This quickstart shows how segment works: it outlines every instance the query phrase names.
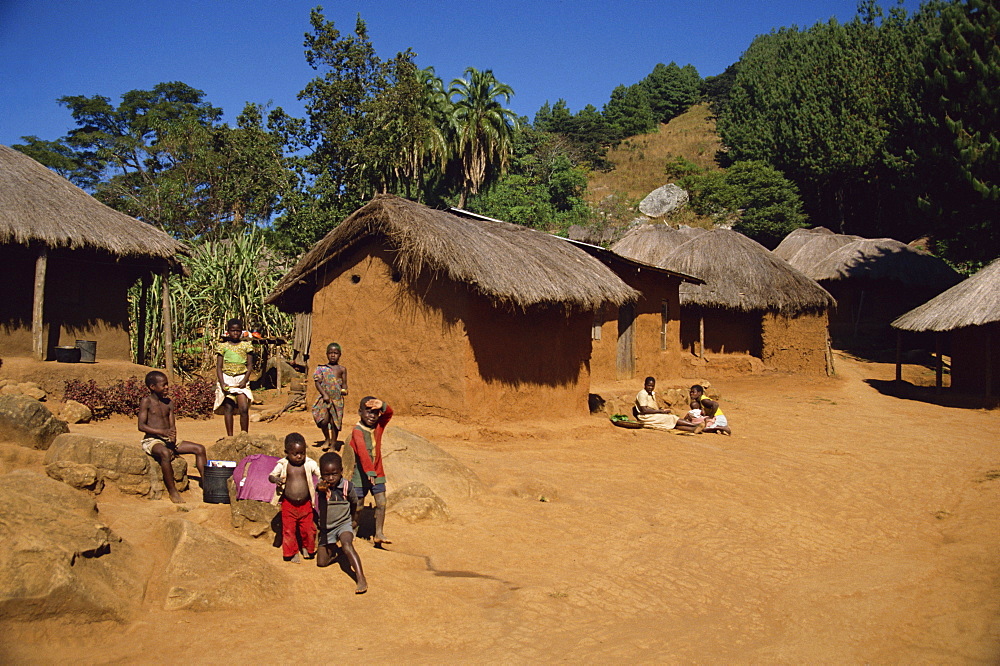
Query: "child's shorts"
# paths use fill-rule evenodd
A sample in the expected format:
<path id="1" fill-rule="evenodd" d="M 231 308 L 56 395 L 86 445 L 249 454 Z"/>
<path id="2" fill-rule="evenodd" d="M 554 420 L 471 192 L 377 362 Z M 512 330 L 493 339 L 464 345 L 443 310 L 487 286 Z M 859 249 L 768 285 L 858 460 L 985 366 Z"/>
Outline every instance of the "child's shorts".
<path id="1" fill-rule="evenodd" d="M 718 415 L 714 417 L 707 417 L 705 423 L 707 428 L 723 428 L 728 426 L 728 422 L 725 415 Z"/>
<path id="2" fill-rule="evenodd" d="M 319 541 L 319 545 L 328 546 L 336 545 L 341 534 L 348 532 L 354 533 L 351 519 L 349 519 L 332 528 L 325 530 L 321 530 Z"/>
<path id="3" fill-rule="evenodd" d="M 373 495 L 386 492 L 386 488 L 384 483 L 370 484 L 364 483 L 363 485 L 354 487 L 355 492 L 358 500 L 363 500 L 368 492 Z"/>

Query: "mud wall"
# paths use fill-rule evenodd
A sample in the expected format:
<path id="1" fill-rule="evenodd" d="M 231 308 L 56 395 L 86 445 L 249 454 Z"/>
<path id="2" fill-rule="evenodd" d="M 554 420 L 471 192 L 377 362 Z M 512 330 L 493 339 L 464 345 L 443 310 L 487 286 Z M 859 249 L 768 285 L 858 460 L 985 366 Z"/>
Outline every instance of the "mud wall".
<path id="1" fill-rule="evenodd" d="M 601 327 L 601 340 L 592 340 L 591 376 L 594 380 L 611 381 L 653 375 L 659 377 L 679 376 L 681 364 L 679 288 L 680 278 L 650 272 L 641 272 L 637 275 L 619 274 L 622 279 L 641 294 L 635 306 L 635 318 L 633 322 L 633 350 L 635 371 L 629 376 L 621 376 L 617 366 L 618 330 L 619 308 L 608 304 L 596 315 Z M 665 349 L 660 346 L 664 336 L 664 304 L 666 304 Z"/>
<path id="2" fill-rule="evenodd" d="M 312 369 L 325 358 L 325 346 L 337 341 L 345 348 L 342 363 L 348 370 L 350 393 L 344 410 L 349 414 L 356 412 L 359 399 L 369 394 L 384 398 L 397 409 L 410 414 L 446 416 L 457 419 L 526 418 L 535 413 L 540 405 L 556 413 L 587 410 L 590 314 L 567 317 L 557 310 L 543 309 L 527 313 L 502 312 L 468 288 L 437 276 L 423 276 L 409 284 L 393 268 L 393 254 L 372 242 L 355 250 L 336 264 L 322 267 L 313 301 L 312 330 Z M 311 380 L 307 384 L 307 401 L 311 405 L 317 394 Z"/>
<path id="3" fill-rule="evenodd" d="M 49 358 L 53 356 L 53 347 L 61 345 L 74 345 L 77 339 L 97 341 L 97 360 L 131 360 L 127 291 L 142 272 L 138 267 L 117 262 L 110 256 L 87 250 L 54 250 L 49 253 L 47 264 L 44 308 L 43 312 L 44 332 Z M 32 356 L 31 326 L 34 285 L 35 249 L 17 245 L 0 246 L 0 265 L 4 266 L 4 280 L 0 281 L 0 352 L 9 356 Z"/>
<path id="4" fill-rule="evenodd" d="M 895 345 L 895 334 L 889 326 L 894 319 L 936 296 L 950 285 L 942 285 L 941 289 L 907 287 L 895 281 L 839 280 L 820 282 L 822 286 L 836 299 L 837 307 L 829 313 L 830 332 L 835 342 L 847 344 L 857 338 L 871 338 L 887 346 Z"/>
<path id="5" fill-rule="evenodd" d="M 764 313 L 762 320 L 762 352 L 761 357 L 767 367 L 778 371 L 803 374 L 827 375 L 827 348 L 828 320 L 826 312 L 821 313 L 805 313 L 794 316 L 787 316 L 774 313 Z"/>
<path id="6" fill-rule="evenodd" d="M 994 396 L 1000 396 L 1000 342 L 1000 322 L 984 326 L 975 326 L 955 330 L 950 333 L 951 361 L 951 387 L 958 392 L 979 396 L 989 393 Z"/>
<path id="7" fill-rule="evenodd" d="M 759 358 L 761 354 L 761 312 L 747 312 L 718 308 L 703 308 L 692 306 L 681 307 L 681 343 L 683 348 L 697 355 L 699 339 L 700 317 L 704 316 L 705 346 L 706 353 L 717 354 L 748 354 Z"/>

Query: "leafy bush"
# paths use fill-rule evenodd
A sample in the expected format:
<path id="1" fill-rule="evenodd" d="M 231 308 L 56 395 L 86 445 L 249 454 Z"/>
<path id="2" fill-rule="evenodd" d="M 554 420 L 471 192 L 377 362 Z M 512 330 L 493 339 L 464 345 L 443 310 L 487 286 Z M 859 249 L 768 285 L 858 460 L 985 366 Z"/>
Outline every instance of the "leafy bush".
<path id="1" fill-rule="evenodd" d="M 133 417 L 137 416 L 140 402 L 149 392 L 143 381 L 133 376 L 126 380 L 118 380 L 102 388 L 92 379 L 88 381 L 73 379 L 65 381 L 64 400 L 76 400 L 91 409 L 95 419 L 104 419 L 115 413 Z M 170 396 L 173 401 L 175 415 L 197 418 L 205 418 L 211 415 L 214 398 L 215 387 L 213 383 L 203 379 L 196 379 L 182 384 L 175 384 L 170 387 Z"/>

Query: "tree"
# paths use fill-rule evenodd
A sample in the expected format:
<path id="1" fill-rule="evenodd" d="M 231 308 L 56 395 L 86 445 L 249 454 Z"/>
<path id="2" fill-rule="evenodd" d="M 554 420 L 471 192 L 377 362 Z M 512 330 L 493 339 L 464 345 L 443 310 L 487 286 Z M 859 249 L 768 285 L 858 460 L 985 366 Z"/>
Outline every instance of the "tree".
<path id="1" fill-rule="evenodd" d="M 499 99 L 508 104 L 515 91 L 509 86 L 497 81 L 491 70 L 480 71 L 471 67 L 465 70 L 465 78 L 453 80 L 449 92 L 453 102 L 457 161 L 461 176 L 459 207 L 464 206 L 468 194 L 476 194 L 490 178 L 494 178 L 505 170 L 511 154 L 511 139 L 517 123 L 515 113 L 503 107 Z"/>
<path id="2" fill-rule="evenodd" d="M 657 127 L 656 119 L 651 107 L 647 93 L 644 87 L 638 83 L 630 86 L 619 85 L 613 90 L 609 102 L 604 106 L 603 114 L 611 130 L 611 135 L 614 140 L 620 140 L 629 136 L 651 132 Z"/>
<path id="3" fill-rule="evenodd" d="M 650 74 L 639 83 L 646 91 L 651 109 L 657 122 L 665 123 L 684 112 L 698 101 L 701 92 L 702 80 L 694 66 L 689 64 L 681 68 L 674 61 L 666 65 L 658 63 Z"/>

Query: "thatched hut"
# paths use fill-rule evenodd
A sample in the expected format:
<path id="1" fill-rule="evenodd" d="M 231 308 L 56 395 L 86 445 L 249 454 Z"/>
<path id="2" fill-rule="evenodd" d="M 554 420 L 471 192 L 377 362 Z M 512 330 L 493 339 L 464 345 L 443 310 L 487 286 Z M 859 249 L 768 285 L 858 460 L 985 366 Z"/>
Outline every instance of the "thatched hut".
<path id="1" fill-rule="evenodd" d="M 699 276 L 706 282 L 702 285 L 685 283 L 680 286 L 682 344 L 699 354 L 747 354 L 761 359 L 766 367 L 781 371 L 826 374 L 831 370 L 827 331 L 828 312 L 836 302 L 823 288 L 751 239 L 730 230 L 716 229 L 700 235 L 676 248 L 664 261 L 664 266 L 677 272 Z"/>
<path id="2" fill-rule="evenodd" d="M 853 235 L 837 234 L 824 227 L 817 227 L 810 229 L 797 229 L 789 233 L 772 252 L 777 256 L 787 261 L 794 267 L 801 271 L 804 262 L 817 261 L 824 258 L 831 252 L 844 245 L 861 238 Z M 796 255 L 800 257 L 797 264 L 795 259 Z"/>
<path id="3" fill-rule="evenodd" d="M 312 312 L 312 346 L 314 359 L 331 341 L 343 344 L 354 395 L 375 394 L 413 413 L 445 415 L 456 419 L 529 418 L 542 410 L 549 414 L 586 413 L 593 312 L 609 303 L 617 305 L 636 300 L 637 294 L 599 261 L 564 240 L 517 225 L 462 216 L 430 208 L 389 195 L 381 195 L 355 212 L 312 248 L 280 282 L 266 301 L 288 312 Z"/>
<path id="4" fill-rule="evenodd" d="M 578 241 L 568 240 L 573 244 L 605 264 L 627 284 L 639 293 L 638 300 L 618 305 L 609 303 L 594 313 L 592 337 L 591 377 L 596 380 L 618 380 L 635 378 L 636 374 L 673 377 L 682 376 L 679 287 L 681 283 L 704 284 L 699 278 L 663 268 L 622 256 L 610 250 Z"/>
<path id="5" fill-rule="evenodd" d="M 892 326 L 901 331 L 947 333 L 950 339 L 951 357 L 951 385 L 953 389 L 966 393 L 1000 397 L 1000 291 L 1000 258 L 974 275 L 893 321 Z M 941 353 L 938 345 L 938 386 L 941 385 Z M 897 379 L 901 378 L 899 354 L 897 356 Z"/>
<path id="6" fill-rule="evenodd" d="M 655 266 L 660 266 L 667 255 L 680 245 L 701 234 L 706 233 L 706 229 L 685 226 L 675 229 L 664 224 L 642 224 L 630 230 L 610 248 L 616 254 Z"/>
<path id="7" fill-rule="evenodd" d="M 74 346 L 76 339 L 96 341 L 100 359 L 131 360 L 127 289 L 141 277 L 178 268 L 176 256 L 187 252 L 183 245 L 161 231 L 110 208 L 29 157 L 0 144 L 0 264 L 4 265 L 6 278 L 0 286 L 0 347 L 5 355 L 49 358 L 57 345 Z"/>
<path id="8" fill-rule="evenodd" d="M 790 263 L 819 283 L 836 298 L 838 306 L 831 320 L 831 331 L 836 338 L 856 337 L 860 334 L 877 338 L 888 331 L 888 325 L 894 318 L 944 291 L 961 280 L 959 274 L 939 258 L 918 251 L 896 240 L 885 239 L 858 239 L 842 244 L 826 253 L 821 240 L 815 240 L 798 251 Z"/>

